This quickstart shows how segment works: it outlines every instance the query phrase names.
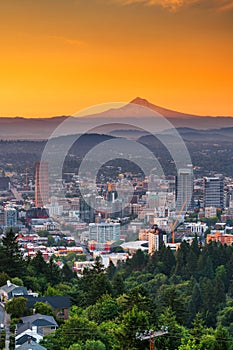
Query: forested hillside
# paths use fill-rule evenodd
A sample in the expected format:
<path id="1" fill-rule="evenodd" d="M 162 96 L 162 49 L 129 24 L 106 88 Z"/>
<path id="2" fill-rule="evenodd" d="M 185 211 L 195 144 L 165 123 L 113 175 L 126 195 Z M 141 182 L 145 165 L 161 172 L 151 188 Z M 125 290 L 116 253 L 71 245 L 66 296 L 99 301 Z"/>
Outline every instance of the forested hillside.
<path id="1" fill-rule="evenodd" d="M 66 264 L 61 271 L 52 259 L 47 264 L 39 251 L 35 258 L 22 261 L 13 232 L 3 240 L 3 244 L 0 248 L 0 277 L 2 285 L 7 278 L 19 278 L 26 287 L 38 292 L 42 295 L 70 295 L 72 303 L 69 320 L 62 323 L 54 335 L 50 335 L 44 338 L 43 343 L 48 350 L 60 350 L 95 349 L 99 350 L 136 349 L 149 349 L 149 342 L 136 339 L 136 334 L 152 329 L 156 331 L 168 326 L 168 333 L 155 339 L 155 343 L 158 349 L 184 350 L 193 349 L 203 350 L 210 349 L 233 349 L 233 247 L 220 245 L 213 243 L 200 248 L 196 238 L 191 245 L 183 241 L 179 250 L 174 253 L 169 248 L 161 247 L 160 251 L 151 256 L 139 250 L 132 258 L 116 267 L 111 263 L 106 272 L 98 259 L 94 264 L 94 268 L 90 270 L 85 270 L 83 277 L 77 277 Z"/>

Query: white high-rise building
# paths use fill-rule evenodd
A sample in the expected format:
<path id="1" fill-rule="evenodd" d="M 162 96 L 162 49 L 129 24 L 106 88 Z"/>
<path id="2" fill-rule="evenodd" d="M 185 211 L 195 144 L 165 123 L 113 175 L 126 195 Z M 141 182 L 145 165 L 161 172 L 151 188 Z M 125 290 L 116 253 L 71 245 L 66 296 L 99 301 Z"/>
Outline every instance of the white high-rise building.
<path id="1" fill-rule="evenodd" d="M 176 210 L 179 211 L 185 212 L 190 208 L 192 207 L 192 199 L 194 182 L 193 175 L 193 169 L 190 165 L 190 167 L 179 169 L 176 181 Z"/>
<path id="2" fill-rule="evenodd" d="M 104 243 L 110 241 L 116 241 L 120 240 L 120 224 L 111 222 L 109 222 L 111 223 L 105 222 L 103 223 L 93 223 L 89 224 L 89 240 L 91 240 L 95 241 L 99 243 Z"/>

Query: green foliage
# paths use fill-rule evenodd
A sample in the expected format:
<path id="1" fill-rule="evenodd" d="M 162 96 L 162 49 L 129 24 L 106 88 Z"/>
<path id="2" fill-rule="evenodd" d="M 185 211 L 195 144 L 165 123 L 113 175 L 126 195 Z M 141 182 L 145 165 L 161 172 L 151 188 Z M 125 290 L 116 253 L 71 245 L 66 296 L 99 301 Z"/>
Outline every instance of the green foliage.
<path id="1" fill-rule="evenodd" d="M 21 278 L 25 273 L 25 263 L 22 257 L 22 255 L 19 249 L 17 241 L 17 234 L 12 230 L 14 229 L 8 229 L 2 239 L 2 246 L 0 246 L 0 272 L 4 272 L 10 276 L 11 278 L 13 277 L 17 277 Z"/>
<path id="2" fill-rule="evenodd" d="M 41 302 L 37 302 L 34 304 L 34 308 L 37 314 L 38 313 L 45 315 L 51 316 L 55 316 L 54 311 L 51 306 L 45 303 Z"/>
<path id="3" fill-rule="evenodd" d="M 163 326 L 168 326 L 168 334 L 155 338 L 155 348 L 163 350 L 232 350 L 233 330 L 233 303 L 231 299 L 233 295 L 233 246 L 223 246 L 215 242 L 200 247 L 196 237 L 190 245 L 183 241 L 178 252 L 174 252 L 162 245 L 159 251 L 150 256 L 140 250 L 129 260 L 116 266 L 111 264 L 105 272 L 100 260 L 95 261 L 93 269 L 86 269 L 82 277 L 77 277 L 69 267 L 71 260 L 64 264 L 63 270 L 58 267 L 52 257 L 47 263 L 39 251 L 33 259 L 29 258 L 23 262 L 25 269 L 16 276 L 11 274 L 0 265 L 0 281 L 5 282 L 8 277 L 18 285 L 23 283 L 26 287 L 39 292 L 43 295 L 69 295 L 73 305 L 70 311 L 70 319 L 61 324 L 55 334 L 46 336 L 43 341 L 43 345 L 49 350 L 78 350 L 82 349 L 111 350 L 122 350 L 149 349 L 149 342 L 136 339 L 136 332 L 152 329 L 158 332 Z M 11 233 L 4 247 L 0 247 L 0 262 L 4 263 L 3 250 L 10 247 L 14 250 L 13 259 L 20 262 L 21 257 L 18 253 L 17 243 Z M 37 311 L 44 314 L 54 314 L 47 304 L 39 303 L 36 307 Z M 20 309 L 15 306 L 12 315 L 17 316 L 26 312 L 24 308 Z M 12 305 L 7 303 L 8 310 Z"/>
<path id="4" fill-rule="evenodd" d="M 179 350 L 199 350 L 199 346 L 196 345 L 196 341 L 192 339 L 193 340 L 189 339 L 187 343 L 187 341 L 186 338 L 184 341 L 182 338 L 182 342 L 178 349 Z"/>
<path id="5" fill-rule="evenodd" d="M 60 291 L 60 290 L 53 287 L 50 286 L 52 285 L 48 285 L 48 287 L 46 291 L 44 293 L 45 296 L 54 296 L 52 295 L 56 296 L 55 295 L 59 296 L 60 294 L 60 296 L 64 294 Z"/>
<path id="6" fill-rule="evenodd" d="M 6 302 L 6 306 L 5 306 L 7 313 L 11 315 L 11 317 L 19 318 L 20 317 L 24 316 L 27 310 L 26 303 L 27 305 L 27 300 L 23 297 L 18 297 Z"/>
<path id="7" fill-rule="evenodd" d="M 104 344 L 99 340 L 95 341 L 96 340 L 87 340 L 85 344 L 85 345 L 78 344 L 74 344 L 70 346 L 68 350 L 106 350 L 106 348 Z"/>
<path id="8" fill-rule="evenodd" d="M 187 341 L 188 339 L 188 332 L 186 328 L 180 325 L 177 321 L 174 313 L 171 309 L 170 307 L 169 307 L 164 310 L 164 312 L 159 315 L 157 323 L 157 329 L 161 329 L 162 325 L 168 327 L 168 335 L 166 335 L 162 337 L 155 338 L 155 343 L 156 347 L 162 350 L 176 350 L 181 344 L 182 339 Z M 171 335 L 173 336 L 168 336 Z"/>
<path id="9" fill-rule="evenodd" d="M 96 340 L 87 340 L 83 349 L 86 350 L 105 350 L 106 348 L 104 344 L 99 340 L 95 341 Z"/>
<path id="10" fill-rule="evenodd" d="M 79 306 L 85 307 L 91 305 L 95 304 L 99 298 L 105 294 L 112 295 L 112 286 L 109 280 L 107 275 L 103 269 L 103 265 L 97 260 L 92 269 L 88 269 L 84 270 L 83 277 L 79 278 L 77 282 L 77 287 L 74 292 L 72 296 L 75 303 Z"/>
<path id="11" fill-rule="evenodd" d="M 149 329 L 149 322 L 148 315 L 145 311 L 140 311 L 136 305 L 132 308 L 132 309 L 125 314 L 124 315 L 119 328 L 116 334 L 116 336 L 119 342 L 120 346 L 121 349 L 125 349 L 129 350 L 134 348 L 135 349 L 143 349 L 144 345 L 142 341 L 138 340 L 135 336 L 137 332 L 141 332 L 145 329 Z"/>
<path id="12" fill-rule="evenodd" d="M 72 317 L 57 329 L 56 334 L 56 342 L 60 349 L 65 348 L 69 348 L 71 345 L 79 342 L 84 343 L 88 340 L 101 340 L 102 335 L 100 331 L 95 323 L 90 321 L 83 317 L 76 316 Z"/>
<path id="13" fill-rule="evenodd" d="M 103 295 L 96 303 L 95 305 L 91 305 L 87 307 L 84 313 L 87 317 L 89 320 L 94 321 L 98 324 L 99 324 L 106 321 L 113 320 L 118 316 L 119 316 L 120 311 L 120 307 L 119 305 L 111 296 L 107 295 Z"/>
<path id="14" fill-rule="evenodd" d="M 2 286 L 6 284 L 8 279 L 9 281 L 10 279 L 10 278 L 8 274 L 4 272 L 1 272 L 0 275 L 0 286 Z"/>
<path id="15" fill-rule="evenodd" d="M 24 286 L 23 280 L 18 277 L 15 277 L 11 279 L 11 282 L 16 285 L 19 286 Z"/>

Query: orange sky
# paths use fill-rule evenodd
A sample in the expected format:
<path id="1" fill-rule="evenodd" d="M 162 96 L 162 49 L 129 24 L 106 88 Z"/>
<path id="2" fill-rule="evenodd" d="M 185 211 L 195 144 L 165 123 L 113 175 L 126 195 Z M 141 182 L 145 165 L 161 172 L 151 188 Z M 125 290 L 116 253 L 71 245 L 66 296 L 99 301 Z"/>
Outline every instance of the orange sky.
<path id="1" fill-rule="evenodd" d="M 0 16 L 0 116 L 47 117 L 57 115 L 68 115 L 95 104 L 116 101 L 129 101 L 139 95 L 155 104 L 180 111 L 204 115 L 233 115 L 233 25 L 232 21 L 233 7 L 233 0 L 42 0 L 38 1 L 26 0 L 9 0 L 1 3 Z"/>

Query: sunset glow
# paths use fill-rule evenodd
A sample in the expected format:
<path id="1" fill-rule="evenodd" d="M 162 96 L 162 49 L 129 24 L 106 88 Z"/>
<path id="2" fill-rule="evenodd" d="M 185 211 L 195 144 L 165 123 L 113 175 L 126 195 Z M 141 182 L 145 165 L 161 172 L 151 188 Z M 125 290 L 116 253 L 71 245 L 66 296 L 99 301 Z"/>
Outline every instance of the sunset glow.
<path id="1" fill-rule="evenodd" d="M 144 97 L 157 105 L 184 112 L 203 115 L 233 115 L 233 24 L 232 20 L 233 2 L 226 0 L 94 0 L 87 1 L 77 0 L 42 0 L 38 1 L 20 0 L 1 2 L 0 21 L 1 33 L 0 42 L 1 46 L 0 67 L 0 116 L 47 117 L 58 115 L 69 115 L 94 104 L 118 101 L 129 101 L 138 96 Z"/>

